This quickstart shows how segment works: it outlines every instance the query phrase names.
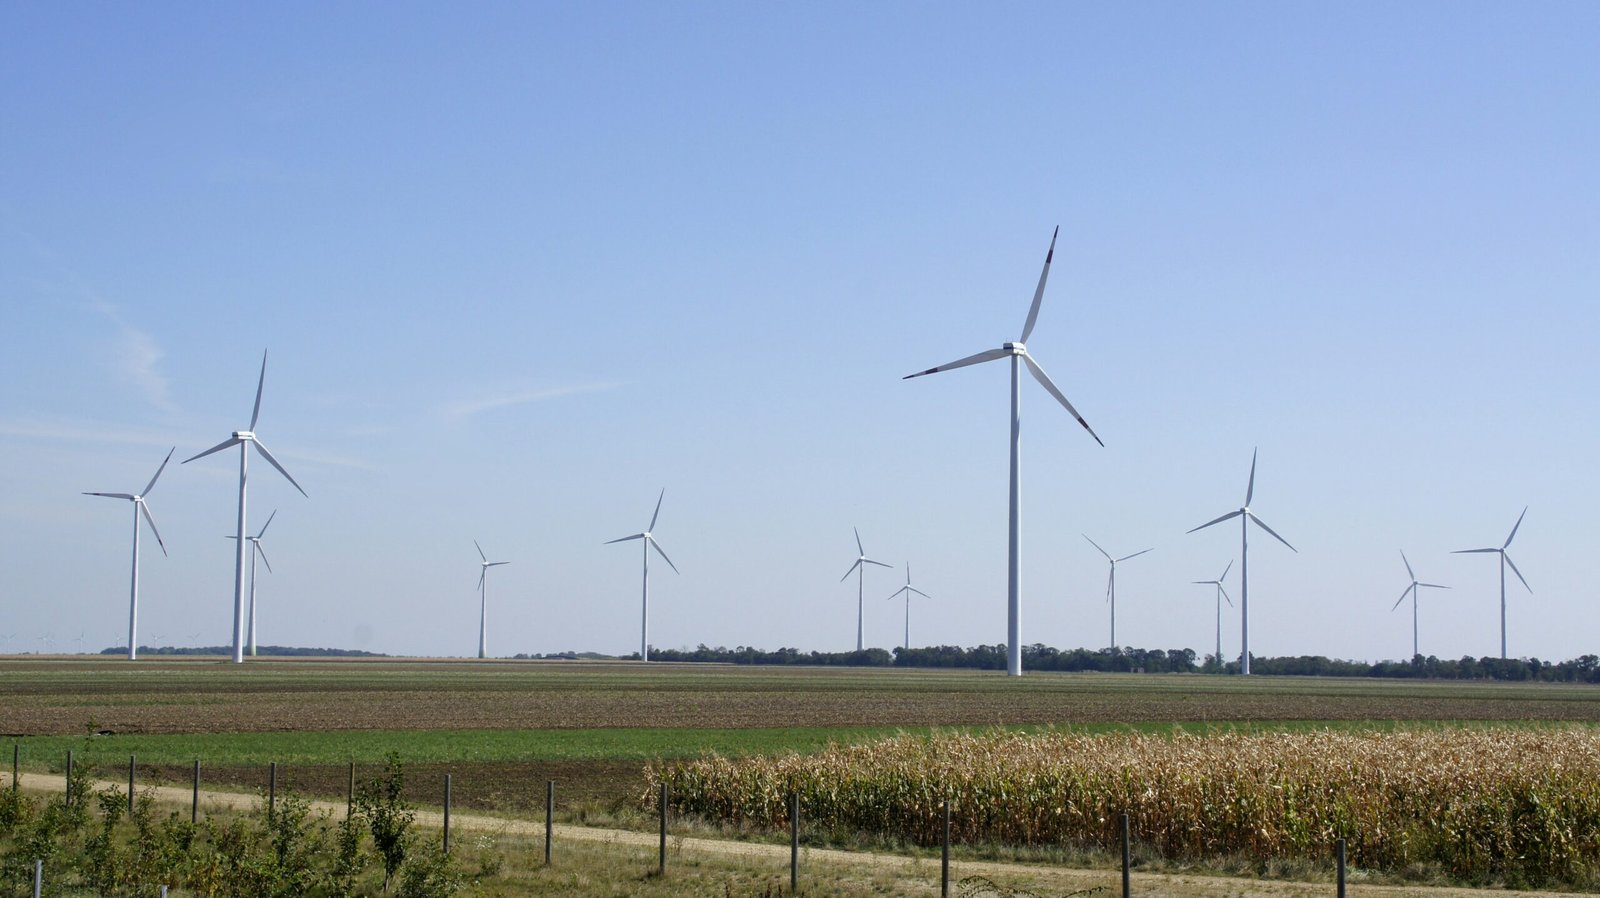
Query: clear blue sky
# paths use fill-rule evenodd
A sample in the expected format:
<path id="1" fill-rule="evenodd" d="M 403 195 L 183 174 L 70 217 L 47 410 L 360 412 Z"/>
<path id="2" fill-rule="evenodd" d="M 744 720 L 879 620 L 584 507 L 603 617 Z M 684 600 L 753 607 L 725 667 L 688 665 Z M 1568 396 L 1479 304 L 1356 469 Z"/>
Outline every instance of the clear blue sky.
<path id="1" fill-rule="evenodd" d="M 1528 504 L 1512 554 L 1537 593 L 1511 590 L 1510 653 L 1556 659 L 1600 650 L 1596 537 L 1600 310 L 1600 4 L 1142 4 L 5 4 L 0 13 L 0 633 L 0 652 L 119 645 L 126 624 L 128 509 L 79 491 L 136 491 L 172 445 L 186 458 L 246 426 L 262 349 L 271 353 L 259 433 L 311 495 L 252 465 L 252 529 L 278 508 L 260 585 L 261 641 L 448 656 L 476 651 L 476 537 L 492 557 L 490 652 L 629 651 L 637 645 L 638 545 L 600 545 L 645 527 L 659 488 L 667 491 L 657 534 L 683 574 L 652 568 L 652 642 L 841 650 L 854 647 L 853 525 L 874 557 L 912 569 L 933 600 L 913 609 L 914 644 L 1004 642 L 1007 370 L 999 363 L 906 382 L 900 376 L 1018 338 L 1052 227 L 1062 235 L 1032 351 L 1107 443 L 1100 449 L 1031 382 L 1023 394 L 1024 642 L 1105 645 L 1104 563 L 1080 532 L 1120 555 L 1155 546 L 1119 572 L 1119 643 L 1211 649 L 1210 579 L 1238 552 L 1233 527 L 1183 533 L 1241 503 L 1252 447 L 1261 447 L 1255 510 L 1302 551 L 1252 540 L 1252 649 L 1259 655 L 1410 656 L 1402 547 L 1423 578 L 1456 587 L 1422 597 L 1422 651 L 1447 657 L 1498 653 L 1496 563 L 1447 551 L 1498 544 Z M 218 645 L 230 637 L 235 455 L 169 468 L 150 499 L 171 556 L 144 544 L 141 641 Z M 899 644 L 901 570 L 868 572 L 867 643 Z"/>

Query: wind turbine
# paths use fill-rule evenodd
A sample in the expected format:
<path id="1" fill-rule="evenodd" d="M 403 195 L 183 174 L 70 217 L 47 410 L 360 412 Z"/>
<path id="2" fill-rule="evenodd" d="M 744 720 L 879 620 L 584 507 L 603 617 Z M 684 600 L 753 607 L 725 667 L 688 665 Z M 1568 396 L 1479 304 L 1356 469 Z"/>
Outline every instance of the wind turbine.
<path id="1" fill-rule="evenodd" d="M 916 594 L 925 598 L 932 599 L 927 594 L 911 585 L 911 576 L 909 568 L 909 562 L 907 562 L 906 569 L 907 576 L 906 585 L 886 598 L 890 600 L 902 594 L 905 594 L 905 640 L 903 644 L 904 649 L 909 650 L 909 605 L 911 594 Z"/>
<path id="2" fill-rule="evenodd" d="M 1501 659 L 1507 659 L 1506 617 L 1506 590 L 1505 569 L 1508 564 L 1530 594 L 1532 594 L 1531 588 L 1509 557 L 1507 550 L 1519 527 L 1527 510 L 1526 506 L 1503 545 L 1497 548 L 1483 548 L 1467 550 L 1457 550 L 1451 554 L 1480 553 L 1498 553 L 1500 557 L 1500 608 L 1501 630 Z"/>
<path id="3" fill-rule="evenodd" d="M 233 663 L 243 663 L 244 621 L 244 566 L 246 547 L 246 524 L 247 472 L 250 445 L 254 445 L 258 453 L 305 496 L 305 491 L 272 455 L 254 432 L 259 416 L 267 357 L 264 351 L 257 391 L 249 430 L 235 431 L 229 439 L 186 460 L 184 464 L 236 445 L 240 447 L 239 501 L 238 505 L 233 640 Z"/>
<path id="4" fill-rule="evenodd" d="M 859 535 L 859 528 L 853 528 L 858 546 L 858 557 L 839 582 L 843 582 L 852 573 L 858 573 L 858 615 L 857 652 L 863 651 L 863 618 L 864 570 L 868 564 L 886 567 L 892 566 L 869 558 L 865 555 Z"/>
<path id="5" fill-rule="evenodd" d="M 262 538 L 275 517 L 275 509 L 256 536 L 247 538 L 252 545 L 250 568 L 248 611 L 248 654 L 252 657 L 257 656 L 256 635 L 256 559 L 258 555 L 270 574 L 272 570 L 261 543 Z M 236 539 L 236 536 L 227 536 L 226 539 Z"/>
<path id="6" fill-rule="evenodd" d="M 1250 675 L 1250 660 L 1248 636 L 1249 609 L 1248 604 L 1248 523 L 1253 522 L 1293 551 L 1298 551 L 1251 511 L 1249 506 L 1253 496 L 1253 486 L 1257 452 L 1253 451 L 1251 468 L 1245 501 L 1242 507 L 1188 531 L 1192 533 L 1235 517 L 1241 517 L 1241 616 L 1242 620 L 1241 675 Z"/>
<path id="7" fill-rule="evenodd" d="M 1110 568 L 1107 591 L 1107 599 L 1110 605 L 1110 647 L 1114 650 L 1117 646 L 1115 635 L 1115 622 L 1116 618 L 1115 599 L 1115 583 L 1116 565 L 1120 562 L 1128 560 L 1153 550 L 1153 547 L 1121 558 L 1114 558 L 1085 534 L 1083 534 L 1084 538 L 1107 558 Z"/>
<path id="8" fill-rule="evenodd" d="M 168 454 L 141 494 L 89 492 L 84 495 L 89 495 L 128 500 L 133 503 L 133 540 L 128 641 L 128 660 L 137 660 L 137 619 L 140 527 L 139 522 L 141 514 L 157 539 L 163 554 L 167 554 L 157 528 L 148 510 L 145 498 L 152 489 L 175 451 L 175 446 Z"/>
<path id="9" fill-rule="evenodd" d="M 648 661 L 648 616 L 649 550 L 653 547 L 677 574 L 677 569 L 662 549 L 653 534 L 664 495 L 664 487 L 658 497 L 658 502 L 648 528 L 643 532 L 609 541 L 604 544 L 611 544 L 634 540 L 643 540 L 643 571 L 640 658 L 642 662 Z"/>
<path id="10" fill-rule="evenodd" d="M 1423 587 L 1447 589 L 1451 588 L 1443 585 L 1422 582 L 1418 581 L 1402 549 L 1401 554 L 1408 573 L 1411 578 L 1411 583 L 1392 607 L 1391 611 L 1396 610 L 1409 594 L 1413 601 L 1413 659 L 1419 655 L 1417 602 L 1419 590 Z"/>
<path id="11" fill-rule="evenodd" d="M 1032 375 L 1078 422 L 1103 447 L 1103 442 L 1028 353 L 1025 344 L 1033 330 L 1039 313 L 1059 228 L 1056 227 L 1020 339 L 947 364 L 909 375 L 904 380 L 1009 357 L 1011 361 L 1011 379 L 1008 575 L 1008 675 L 1021 676 L 1020 587 L 1020 372 L 1023 363 Z"/>
<path id="12" fill-rule="evenodd" d="M 474 544 L 480 555 L 480 580 L 478 586 L 480 593 L 480 628 L 478 652 L 478 658 L 483 659 L 487 657 L 486 652 L 486 576 L 488 568 L 511 563 L 507 561 L 489 562 L 478 541 L 474 540 Z"/>
<path id="13" fill-rule="evenodd" d="M 1228 598 L 1222 583 L 1231 568 L 1231 559 L 1223 572 L 1216 580 L 1200 581 L 1191 581 L 1197 585 L 1214 585 L 1216 595 L 1216 657 L 1219 667 L 1223 664 L 1221 641 L 1221 628 L 1220 609 L 1224 599 L 1232 607 L 1231 599 Z"/>

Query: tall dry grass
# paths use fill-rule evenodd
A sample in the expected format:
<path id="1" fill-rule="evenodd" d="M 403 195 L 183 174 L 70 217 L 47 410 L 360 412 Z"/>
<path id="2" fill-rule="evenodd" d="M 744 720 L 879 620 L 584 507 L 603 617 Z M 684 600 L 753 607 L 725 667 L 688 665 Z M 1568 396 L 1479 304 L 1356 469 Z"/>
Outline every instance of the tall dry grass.
<path id="1" fill-rule="evenodd" d="M 1381 870 L 1434 869 L 1463 882 L 1594 887 L 1600 878 L 1600 734 L 1585 729 L 1463 730 L 1386 733 L 1319 732 L 1192 736 L 986 733 L 909 736 L 829 749 L 815 755 L 730 759 L 715 757 L 651 767 L 651 787 L 666 781 L 674 809 L 736 824 L 780 828 L 786 824 L 786 796 L 798 792 L 809 825 L 902 836 L 930 845 L 939 837 L 943 800 L 954 803 L 953 838 L 963 842 L 1111 847 L 1118 843 L 1120 813 L 1130 813 L 1138 840 L 1168 859 L 1326 857 L 1336 839 L 1345 838 L 1353 865 Z"/>

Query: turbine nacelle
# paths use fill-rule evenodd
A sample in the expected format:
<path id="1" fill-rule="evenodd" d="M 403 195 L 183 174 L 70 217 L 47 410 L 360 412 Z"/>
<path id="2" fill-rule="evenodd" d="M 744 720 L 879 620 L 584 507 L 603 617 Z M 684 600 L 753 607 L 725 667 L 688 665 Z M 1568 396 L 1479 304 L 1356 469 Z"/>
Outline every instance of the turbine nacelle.
<path id="1" fill-rule="evenodd" d="M 1027 355 L 1026 345 L 1020 342 L 1010 342 L 1003 344 L 1002 349 L 1012 355 Z"/>
<path id="2" fill-rule="evenodd" d="M 246 441 L 251 441 L 255 440 L 255 434 L 251 431 L 237 431 L 232 434 L 232 437 L 237 440 Z"/>

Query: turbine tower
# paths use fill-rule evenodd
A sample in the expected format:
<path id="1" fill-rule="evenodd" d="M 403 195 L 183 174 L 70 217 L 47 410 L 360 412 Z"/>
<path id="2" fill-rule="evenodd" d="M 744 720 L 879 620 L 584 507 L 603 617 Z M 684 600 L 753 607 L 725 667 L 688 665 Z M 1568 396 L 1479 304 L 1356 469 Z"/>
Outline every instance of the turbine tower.
<path id="1" fill-rule="evenodd" d="M 1216 652 L 1215 656 L 1220 667 L 1223 663 L 1221 637 L 1221 626 L 1220 609 L 1224 600 L 1232 607 L 1231 599 L 1228 598 L 1223 586 L 1223 582 L 1231 567 L 1231 559 L 1223 572 L 1216 580 L 1200 581 L 1191 581 L 1197 585 L 1211 585 L 1215 586 L 1216 604 Z"/>
<path id="2" fill-rule="evenodd" d="M 1250 672 L 1250 659 L 1248 635 L 1249 609 L 1248 602 L 1248 524 L 1253 522 L 1297 554 L 1296 549 L 1274 531 L 1249 508 L 1253 495 L 1253 486 L 1257 453 L 1253 451 L 1250 474 L 1244 506 L 1188 531 L 1192 533 L 1235 517 L 1241 517 L 1241 601 L 1242 637 L 1240 674 L 1248 676 Z"/>
<path id="3" fill-rule="evenodd" d="M 677 574 L 675 565 L 661 548 L 653 533 L 664 496 L 664 487 L 658 497 L 658 502 L 648 528 L 643 532 L 609 541 L 604 544 L 611 544 L 634 540 L 642 540 L 643 558 L 641 632 L 640 657 L 642 662 L 648 662 L 648 594 L 649 572 L 649 551 L 653 547 Z"/>
<path id="4" fill-rule="evenodd" d="M 1008 675 L 1021 676 L 1020 591 L 1020 371 L 1024 363 L 1031 374 L 1078 422 L 1101 446 L 1105 445 L 1028 352 L 1025 345 L 1036 324 L 1059 230 L 1058 226 L 1052 238 L 1020 340 L 908 376 L 904 380 L 1009 357 L 1011 362 L 1011 384 L 1008 571 Z"/>
<path id="5" fill-rule="evenodd" d="M 175 446 L 168 454 L 141 494 L 87 492 L 86 495 L 128 500 L 133 503 L 133 539 L 128 636 L 128 660 L 137 660 L 137 614 L 138 604 L 140 519 L 142 515 L 158 541 L 164 555 L 167 554 L 160 536 L 146 503 L 145 498 L 152 489 L 175 451 Z"/>
<path id="6" fill-rule="evenodd" d="M 1110 606 L 1110 641 L 1109 646 L 1114 650 L 1117 646 L 1115 635 L 1116 612 L 1115 597 L 1115 585 L 1116 565 L 1120 562 L 1128 560 L 1153 550 L 1154 547 L 1119 558 L 1114 558 L 1085 534 L 1082 534 L 1086 540 L 1106 557 L 1110 566 L 1107 591 L 1107 600 Z"/>
<path id="7" fill-rule="evenodd" d="M 890 565 L 868 558 L 864 552 L 857 528 L 853 528 L 858 546 L 858 557 L 839 582 L 843 582 L 852 573 L 858 573 L 858 611 L 857 652 L 861 652 L 863 648 L 863 619 L 864 569 L 868 564 L 886 567 L 891 567 Z"/>
<path id="8" fill-rule="evenodd" d="M 509 564 L 508 561 L 489 562 L 477 540 L 474 540 L 474 544 L 480 556 L 481 561 L 480 570 L 480 580 L 478 586 L 480 593 L 480 627 L 478 651 L 478 658 L 483 659 L 487 657 L 486 652 L 486 578 L 487 570 L 494 566 Z"/>
<path id="9" fill-rule="evenodd" d="M 233 644 L 232 659 L 234 663 L 244 663 L 244 570 L 247 524 L 247 477 L 249 450 L 252 444 L 258 453 L 305 496 L 305 492 L 262 443 L 254 430 L 259 418 L 267 356 L 265 350 L 249 430 L 235 432 L 227 440 L 184 461 L 184 464 L 236 445 L 240 446 L 239 493 L 236 539 L 236 570 L 235 574 Z"/>
<path id="10" fill-rule="evenodd" d="M 1402 549 L 1401 554 L 1408 573 L 1411 578 L 1411 583 L 1392 607 L 1391 611 L 1396 610 L 1409 594 L 1413 602 L 1413 659 L 1419 655 L 1417 599 L 1420 587 L 1448 589 L 1451 587 L 1442 585 L 1422 582 L 1418 581 Z"/>
<path id="11" fill-rule="evenodd" d="M 907 577 L 906 584 L 899 590 L 887 597 L 889 601 L 902 594 L 905 594 L 905 633 L 903 649 L 909 650 L 909 606 L 910 598 L 913 593 L 924 598 L 932 599 L 927 594 L 912 586 L 908 561 L 906 567 Z"/>
<path id="12" fill-rule="evenodd" d="M 254 658 L 257 654 L 256 633 L 256 559 L 258 555 L 269 571 L 272 570 L 261 543 L 262 538 L 275 517 L 275 509 L 259 532 L 248 540 L 252 545 L 250 566 L 247 633 L 248 655 Z M 226 539 L 236 539 L 237 537 L 229 535 Z"/>
<path id="13" fill-rule="evenodd" d="M 1507 659 L 1506 612 L 1506 584 L 1505 571 L 1508 564 L 1530 594 L 1533 594 L 1530 587 L 1508 555 L 1507 550 L 1519 527 L 1527 510 L 1526 506 L 1503 545 L 1497 548 L 1483 548 L 1467 550 L 1458 550 L 1451 554 L 1486 553 L 1497 553 L 1500 557 L 1500 610 L 1501 632 L 1501 659 Z"/>

